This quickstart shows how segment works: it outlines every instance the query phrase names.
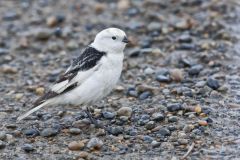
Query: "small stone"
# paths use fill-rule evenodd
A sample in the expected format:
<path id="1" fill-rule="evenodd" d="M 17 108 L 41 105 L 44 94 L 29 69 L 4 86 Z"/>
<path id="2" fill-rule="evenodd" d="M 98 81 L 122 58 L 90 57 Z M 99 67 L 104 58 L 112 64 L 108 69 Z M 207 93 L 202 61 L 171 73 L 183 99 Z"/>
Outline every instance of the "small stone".
<path id="1" fill-rule="evenodd" d="M 157 81 L 162 82 L 170 82 L 171 80 L 169 76 L 162 75 L 158 75 L 156 78 Z"/>
<path id="2" fill-rule="evenodd" d="M 3 131 L 1 131 L 0 134 L 0 140 L 2 141 L 6 140 L 7 137 L 5 132 Z"/>
<path id="3" fill-rule="evenodd" d="M 74 142 L 70 142 L 68 145 L 69 150 L 76 150 L 74 151 L 79 150 L 80 150 L 84 148 L 84 143 L 82 141 L 78 142 L 76 141 L 72 141 Z"/>
<path id="4" fill-rule="evenodd" d="M 154 70 L 152 68 L 148 67 L 144 70 L 144 72 L 146 75 L 150 75 L 154 73 Z"/>
<path id="5" fill-rule="evenodd" d="M 119 92 L 120 92 L 124 91 L 124 87 L 119 85 L 115 87 L 115 90 Z"/>
<path id="6" fill-rule="evenodd" d="M 203 70 L 203 66 L 201 65 L 195 65 L 191 67 L 188 72 L 190 74 L 188 75 L 195 76 L 193 75 L 198 75 L 200 72 L 201 71 Z"/>
<path id="7" fill-rule="evenodd" d="M 35 129 L 28 129 L 23 132 L 25 135 L 30 137 L 34 137 L 39 135 L 39 131 Z"/>
<path id="8" fill-rule="evenodd" d="M 117 8 L 120 10 L 125 10 L 129 8 L 130 7 L 130 3 L 129 0 L 119 0 L 117 4 Z"/>
<path id="9" fill-rule="evenodd" d="M 210 78 L 207 79 L 207 85 L 211 88 L 215 90 L 217 90 L 220 86 L 219 82 L 217 82 L 219 81 L 215 79 L 210 77 Z"/>
<path id="10" fill-rule="evenodd" d="M 198 104 L 194 109 L 195 112 L 199 114 L 200 113 L 202 112 L 202 109 Z"/>
<path id="11" fill-rule="evenodd" d="M 154 121 L 149 121 L 145 126 L 146 129 L 150 130 L 154 128 L 155 128 L 156 125 Z"/>
<path id="12" fill-rule="evenodd" d="M 52 17 L 48 17 L 46 21 L 46 24 L 50 27 L 52 27 L 56 25 L 57 23 L 57 18 L 54 16 L 50 16 Z"/>
<path id="13" fill-rule="evenodd" d="M 132 113 L 132 108 L 128 107 L 121 107 L 117 112 L 117 114 L 118 116 L 122 116 L 131 117 Z"/>
<path id="14" fill-rule="evenodd" d="M 133 97 L 137 98 L 138 96 L 138 92 L 134 89 L 136 88 L 129 88 L 127 92 L 127 96 Z"/>
<path id="15" fill-rule="evenodd" d="M 207 126 L 208 125 L 207 121 L 201 120 L 197 123 L 202 126 Z"/>
<path id="16" fill-rule="evenodd" d="M 184 77 L 183 78 L 183 74 L 182 70 L 178 69 L 174 69 L 170 71 L 170 76 L 173 81 L 180 82 L 182 81 Z"/>
<path id="17" fill-rule="evenodd" d="M 178 139 L 178 143 L 181 145 L 185 145 L 188 144 L 188 139 Z"/>
<path id="18" fill-rule="evenodd" d="M 89 155 L 88 152 L 82 151 L 80 152 L 78 153 L 80 154 L 78 154 L 80 158 L 87 159 L 88 155 Z"/>
<path id="19" fill-rule="evenodd" d="M 69 133 L 76 135 L 77 135 L 81 133 L 81 130 L 78 128 L 70 128 L 69 131 Z"/>
<path id="20" fill-rule="evenodd" d="M 45 89 L 42 87 L 38 87 L 38 89 L 37 87 L 35 91 L 36 93 L 36 94 L 40 96 L 44 94 Z"/>
<path id="21" fill-rule="evenodd" d="M 178 121 L 178 117 L 176 116 L 171 116 L 168 118 L 168 122 L 177 122 Z"/>
<path id="22" fill-rule="evenodd" d="M 38 28 L 32 31 L 34 36 L 36 37 L 34 38 L 41 40 L 45 40 L 49 38 L 50 38 L 51 34 L 52 36 L 52 31 L 48 29 L 44 28 Z"/>
<path id="23" fill-rule="evenodd" d="M 95 7 L 95 13 L 98 14 L 99 14 L 105 10 L 106 6 L 106 5 L 102 3 L 98 3 L 94 5 Z"/>
<path id="24" fill-rule="evenodd" d="M 191 43 L 192 41 L 192 39 L 189 34 L 184 34 L 182 35 L 178 38 L 178 41 L 181 43 Z"/>
<path id="25" fill-rule="evenodd" d="M 205 86 L 206 82 L 204 81 L 200 81 L 196 83 L 195 86 L 199 88 L 201 88 Z"/>
<path id="26" fill-rule="evenodd" d="M 159 122 L 157 121 L 163 121 L 165 117 L 162 113 L 154 113 L 152 116 L 152 120 Z"/>
<path id="27" fill-rule="evenodd" d="M 2 72 L 8 74 L 16 74 L 18 72 L 17 69 L 17 68 L 7 65 L 3 65 L 1 68 Z"/>
<path id="28" fill-rule="evenodd" d="M 48 137 L 55 136 L 57 135 L 59 131 L 57 129 L 53 128 L 48 128 L 44 129 L 43 131 L 41 131 L 40 135 L 44 137 Z"/>
<path id="29" fill-rule="evenodd" d="M 21 93 L 17 93 L 15 96 L 16 101 L 17 100 L 21 100 L 23 96 L 23 94 Z"/>
<path id="30" fill-rule="evenodd" d="M 178 111 L 182 109 L 182 107 L 180 103 L 173 103 L 175 104 L 170 104 L 167 106 L 167 110 L 170 112 L 174 112 Z"/>
<path id="31" fill-rule="evenodd" d="M 146 135 L 144 137 L 143 135 L 143 140 L 146 142 L 150 143 L 155 139 L 153 137 Z"/>
<path id="32" fill-rule="evenodd" d="M 194 128 L 194 126 L 192 125 L 185 125 L 183 129 L 184 132 L 186 133 L 190 133 Z"/>
<path id="33" fill-rule="evenodd" d="M 25 152 L 29 152 L 34 151 L 34 149 L 32 145 L 30 144 L 24 144 L 22 147 L 22 148 Z"/>
<path id="34" fill-rule="evenodd" d="M 74 121 L 72 125 L 73 127 L 81 129 L 85 129 L 89 127 L 91 123 L 88 119 L 81 119 L 83 120 Z"/>
<path id="35" fill-rule="evenodd" d="M 109 132 L 111 134 L 116 136 L 123 133 L 123 131 L 124 131 L 122 127 L 118 126 L 116 127 L 110 127 L 107 129 Z"/>
<path id="36" fill-rule="evenodd" d="M 165 128 L 162 128 L 158 130 L 157 133 L 159 135 L 165 137 L 166 136 L 170 136 L 170 131 L 169 130 Z"/>
<path id="37" fill-rule="evenodd" d="M 145 100 L 146 99 L 152 95 L 152 93 L 148 91 L 144 92 L 139 95 L 139 99 L 141 100 Z"/>
<path id="38" fill-rule="evenodd" d="M 87 147 L 92 150 L 100 150 L 102 148 L 103 144 L 102 140 L 101 140 L 97 138 L 91 138 L 87 144 Z"/>
<path id="39" fill-rule="evenodd" d="M 104 118 L 109 119 L 113 119 L 116 115 L 116 114 L 112 112 L 104 111 L 102 114 Z"/>
<path id="40" fill-rule="evenodd" d="M 79 46 L 77 42 L 72 40 L 67 43 L 67 47 L 69 50 L 73 50 L 78 49 Z"/>
<path id="41" fill-rule="evenodd" d="M 155 148 L 160 146 L 161 144 L 161 142 L 158 142 L 154 140 L 151 142 L 152 147 Z"/>

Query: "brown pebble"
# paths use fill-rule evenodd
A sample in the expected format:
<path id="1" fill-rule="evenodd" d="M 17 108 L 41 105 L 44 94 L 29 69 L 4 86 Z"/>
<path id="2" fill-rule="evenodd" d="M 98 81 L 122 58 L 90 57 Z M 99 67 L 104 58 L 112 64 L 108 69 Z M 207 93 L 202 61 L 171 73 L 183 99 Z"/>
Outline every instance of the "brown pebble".
<path id="1" fill-rule="evenodd" d="M 200 114 L 202 112 L 202 108 L 198 105 L 197 105 L 194 110 L 196 113 Z"/>
<path id="2" fill-rule="evenodd" d="M 99 3 L 95 5 L 95 13 L 99 14 L 105 10 L 106 6 L 103 4 Z"/>
<path id="3" fill-rule="evenodd" d="M 89 155 L 88 152 L 82 151 L 80 152 L 79 153 L 79 158 L 84 158 L 85 160 L 88 156 Z"/>
<path id="4" fill-rule="evenodd" d="M 183 80 L 183 74 L 182 70 L 178 69 L 173 69 L 172 71 L 171 69 L 170 75 L 171 73 L 171 78 L 173 81 L 180 82 Z"/>
<path id="5" fill-rule="evenodd" d="M 36 94 L 41 96 L 42 95 L 44 94 L 45 89 L 42 87 L 38 87 L 38 89 L 37 87 L 35 91 L 36 93 Z"/>
<path id="6" fill-rule="evenodd" d="M 203 126 L 207 126 L 208 125 L 207 121 L 202 120 L 198 122 L 199 124 L 199 125 Z"/>
<path id="7" fill-rule="evenodd" d="M 54 16 L 50 16 L 52 17 L 48 17 L 46 21 L 46 24 L 50 27 L 54 27 L 57 23 L 57 18 Z"/>
<path id="8" fill-rule="evenodd" d="M 13 74 L 17 73 L 17 69 L 11 66 L 5 65 L 1 67 L 3 69 L 1 69 L 3 73 L 9 74 Z"/>
<path id="9" fill-rule="evenodd" d="M 81 142 L 74 141 L 72 142 L 71 142 L 68 144 L 68 148 L 71 150 L 80 150 L 84 147 L 84 143 L 80 141 Z"/>

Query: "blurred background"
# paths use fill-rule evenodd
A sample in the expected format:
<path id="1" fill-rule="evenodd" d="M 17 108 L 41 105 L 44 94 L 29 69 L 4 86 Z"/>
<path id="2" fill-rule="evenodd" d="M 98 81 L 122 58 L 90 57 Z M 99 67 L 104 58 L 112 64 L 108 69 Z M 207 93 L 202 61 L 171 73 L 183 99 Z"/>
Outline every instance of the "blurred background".
<path id="1" fill-rule="evenodd" d="M 235 0 L 121 0 L 117 1 L 103 0 L 33 0 L 0 0 L 0 128 L 1 132 L 0 143 L 1 159 L 24 159 L 28 158 L 45 159 L 51 157 L 51 159 L 103 158 L 103 159 L 122 158 L 126 159 L 153 158 L 160 157 L 173 160 L 183 157 L 190 145 L 195 144 L 188 158 L 192 159 L 215 158 L 232 159 L 240 157 L 239 148 L 240 127 L 239 122 L 240 94 L 239 90 L 240 86 L 240 48 L 239 42 L 240 12 L 239 1 Z M 98 118 L 106 125 L 110 124 L 108 133 L 94 127 L 82 128 L 84 116 L 80 108 L 70 108 L 59 106 L 46 108 L 31 116 L 29 120 L 16 125 L 15 121 L 16 117 L 31 107 L 31 102 L 48 90 L 48 88 L 69 65 L 72 59 L 80 54 L 83 47 L 91 43 L 98 32 L 109 27 L 117 27 L 125 31 L 131 42 L 125 51 L 125 56 L 123 73 L 119 82 L 112 94 L 103 101 L 95 105 L 94 116 Z M 83 146 L 78 152 L 73 152 L 69 145 L 70 141 L 80 141 Z M 97 152 L 92 152 L 91 145 L 88 141 L 93 137 L 99 137 Z M 119 114 L 118 110 L 125 106 L 126 114 Z M 49 139 L 45 137 L 54 137 Z"/>

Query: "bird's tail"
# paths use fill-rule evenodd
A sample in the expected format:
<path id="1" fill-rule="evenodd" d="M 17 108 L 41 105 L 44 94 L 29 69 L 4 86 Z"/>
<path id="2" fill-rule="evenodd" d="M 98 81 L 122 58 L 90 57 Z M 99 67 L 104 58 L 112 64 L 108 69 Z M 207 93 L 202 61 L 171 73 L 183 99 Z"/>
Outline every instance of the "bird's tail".
<path id="1" fill-rule="evenodd" d="M 49 104 L 49 101 L 45 101 L 45 102 L 35 107 L 29 111 L 22 115 L 17 118 L 17 121 L 21 121 L 22 120 L 31 114 L 43 107 Z"/>

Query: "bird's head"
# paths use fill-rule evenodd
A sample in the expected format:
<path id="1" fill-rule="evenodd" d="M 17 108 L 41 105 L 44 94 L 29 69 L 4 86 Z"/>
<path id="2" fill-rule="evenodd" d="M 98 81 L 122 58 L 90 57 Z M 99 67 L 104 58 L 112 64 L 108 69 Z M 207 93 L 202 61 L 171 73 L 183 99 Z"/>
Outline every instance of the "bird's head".
<path id="1" fill-rule="evenodd" d="M 97 34 L 94 41 L 91 45 L 97 49 L 98 50 L 106 52 L 117 53 L 122 53 L 124 49 L 125 48 L 127 43 L 129 42 L 126 36 L 125 32 L 120 29 L 116 28 L 109 28 L 102 31 Z"/>

